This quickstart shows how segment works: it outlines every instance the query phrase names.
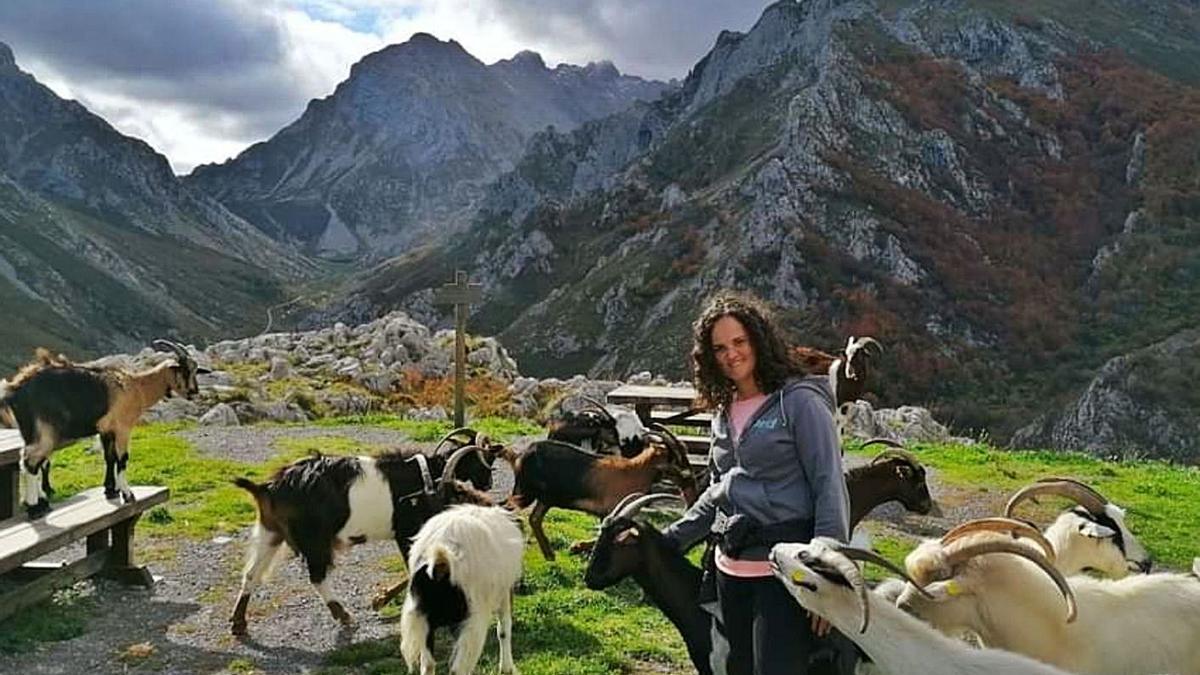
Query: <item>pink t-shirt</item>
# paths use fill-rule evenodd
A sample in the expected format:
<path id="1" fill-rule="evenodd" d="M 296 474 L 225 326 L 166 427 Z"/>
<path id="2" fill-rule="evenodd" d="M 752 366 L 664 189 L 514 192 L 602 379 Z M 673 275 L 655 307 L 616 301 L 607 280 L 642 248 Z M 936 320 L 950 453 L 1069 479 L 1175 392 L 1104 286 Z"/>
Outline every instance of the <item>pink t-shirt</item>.
<path id="1" fill-rule="evenodd" d="M 771 576 L 770 565 L 768 561 L 747 560 L 740 560 L 728 556 L 718 547 L 715 554 L 715 561 L 716 567 L 727 575 L 744 578 L 755 578 Z M 730 408 L 730 416 L 731 430 L 735 443 L 739 442 L 746 425 L 755 412 L 766 399 L 766 394 L 760 394 L 743 400 L 734 401 Z"/>

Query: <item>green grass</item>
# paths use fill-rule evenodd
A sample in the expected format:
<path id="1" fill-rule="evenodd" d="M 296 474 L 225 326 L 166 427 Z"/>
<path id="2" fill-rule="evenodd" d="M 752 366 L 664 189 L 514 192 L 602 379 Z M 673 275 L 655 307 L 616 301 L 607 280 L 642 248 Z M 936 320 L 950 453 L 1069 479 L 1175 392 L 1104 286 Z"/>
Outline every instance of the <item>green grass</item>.
<path id="1" fill-rule="evenodd" d="M 596 521 L 593 517 L 559 510 L 550 512 L 546 520 L 546 533 L 559 553 L 555 562 L 544 561 L 534 544 L 526 548 L 524 576 L 514 606 L 513 645 L 517 668 L 524 675 L 593 675 L 649 669 L 670 672 L 690 672 L 690 664 L 679 634 L 656 609 L 641 602 L 641 591 L 629 581 L 600 593 L 584 589 L 582 579 L 586 559 L 564 553 L 571 542 L 594 537 Z M 406 673 L 395 637 L 355 644 L 329 653 L 324 673 L 370 672 L 375 673 Z M 498 649 L 494 635 L 490 633 L 479 672 L 496 673 Z M 447 661 L 452 641 L 443 633 L 436 644 L 435 655 L 442 665 Z"/>

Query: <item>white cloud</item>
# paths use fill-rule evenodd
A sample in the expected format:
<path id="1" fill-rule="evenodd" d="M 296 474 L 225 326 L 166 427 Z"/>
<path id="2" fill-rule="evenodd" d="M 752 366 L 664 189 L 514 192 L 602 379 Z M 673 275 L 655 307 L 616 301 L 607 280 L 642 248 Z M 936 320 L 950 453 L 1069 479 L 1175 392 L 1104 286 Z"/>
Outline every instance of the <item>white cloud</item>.
<path id="1" fill-rule="evenodd" d="M 766 3 L 725 0 L 279 0 L 211 0 L 179 3 L 156 0 L 7 0 L 0 4 L 0 38 L 13 48 L 18 64 L 63 97 L 76 99 L 124 133 L 143 139 L 168 157 L 177 173 L 187 173 L 198 164 L 227 160 L 251 144 L 265 139 L 299 117 L 309 100 L 329 95 L 362 56 L 421 32 L 456 41 L 486 64 L 508 57 L 525 48 L 540 52 L 549 65 L 610 59 L 624 72 L 659 78 L 681 77 L 708 50 L 721 28 L 747 30 Z"/>

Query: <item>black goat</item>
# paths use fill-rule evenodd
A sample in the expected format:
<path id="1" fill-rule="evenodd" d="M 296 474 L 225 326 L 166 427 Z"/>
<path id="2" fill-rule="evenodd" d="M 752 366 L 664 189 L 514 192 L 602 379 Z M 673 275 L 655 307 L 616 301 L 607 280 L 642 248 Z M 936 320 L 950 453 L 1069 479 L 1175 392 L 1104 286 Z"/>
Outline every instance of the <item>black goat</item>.
<path id="1" fill-rule="evenodd" d="M 493 504 L 485 491 L 491 488 L 493 454 L 502 450 L 502 446 L 465 445 L 446 453 L 441 447 L 457 430 L 446 437 L 430 457 L 413 450 L 386 453 L 376 457 L 331 457 L 319 455 L 302 459 L 279 469 L 268 482 L 260 484 L 241 477 L 233 482 L 253 495 L 259 513 L 249 557 L 243 574 L 240 594 L 231 618 L 232 633 L 243 636 L 247 629 L 245 614 L 250 597 L 269 572 L 285 543 L 304 558 L 312 583 L 336 619 L 347 625 L 352 619 L 328 587 L 326 577 L 336 552 L 350 546 L 380 539 L 394 539 L 407 560 L 411 540 L 425 521 L 451 503 Z"/>

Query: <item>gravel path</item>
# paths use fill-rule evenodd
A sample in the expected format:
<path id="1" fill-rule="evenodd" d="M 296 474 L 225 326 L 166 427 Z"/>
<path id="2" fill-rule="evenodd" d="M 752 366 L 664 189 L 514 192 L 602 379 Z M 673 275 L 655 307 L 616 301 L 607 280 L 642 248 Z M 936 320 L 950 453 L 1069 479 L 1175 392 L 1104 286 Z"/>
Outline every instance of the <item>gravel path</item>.
<path id="1" fill-rule="evenodd" d="M 249 529 L 234 536 L 199 542 L 185 539 L 138 541 L 137 552 L 160 580 L 153 591 L 127 588 L 104 580 L 82 582 L 76 590 L 93 597 L 96 611 L 85 634 L 69 641 L 41 644 L 34 653 L 0 657 L 0 673 L 39 673 L 71 675 L 139 671 L 165 673 L 244 671 L 249 664 L 263 673 L 297 673 L 323 666 L 327 651 L 350 643 L 396 635 L 399 627 L 369 608 L 372 595 L 402 579 L 399 553 L 394 544 L 385 541 L 352 548 L 331 575 L 331 582 L 358 623 L 350 629 L 340 629 L 312 589 L 298 557 L 286 561 L 250 604 L 248 640 L 236 640 L 230 635 L 227 620 L 236 597 Z M 409 443 L 403 433 L 377 428 L 348 426 L 342 427 L 234 428 L 194 430 L 182 433 L 202 453 L 254 462 L 264 461 L 277 453 L 274 443 L 279 438 L 341 436 L 382 448 Z M 872 515 L 885 522 L 876 531 L 890 530 L 919 536 L 944 532 L 950 524 L 990 509 L 988 495 L 945 490 L 936 485 L 936 475 L 930 475 L 935 495 L 947 513 L 942 519 L 909 515 L 895 505 L 883 506 Z M 511 486 L 511 472 L 500 462 L 494 487 L 497 494 L 506 494 Z"/>

